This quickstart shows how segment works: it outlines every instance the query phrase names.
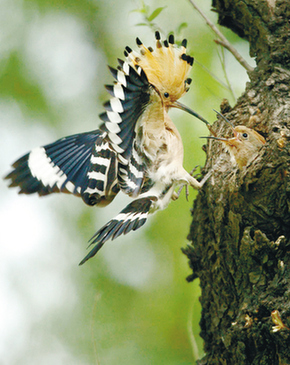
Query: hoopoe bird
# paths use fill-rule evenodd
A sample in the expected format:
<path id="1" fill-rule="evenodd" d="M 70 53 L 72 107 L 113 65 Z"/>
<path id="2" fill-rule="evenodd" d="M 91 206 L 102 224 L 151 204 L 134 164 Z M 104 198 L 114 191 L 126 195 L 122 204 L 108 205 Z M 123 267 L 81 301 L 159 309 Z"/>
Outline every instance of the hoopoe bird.
<path id="1" fill-rule="evenodd" d="M 203 138 L 212 139 L 218 140 L 223 142 L 227 149 L 230 154 L 232 162 L 237 165 L 241 169 L 248 164 L 249 160 L 250 162 L 266 142 L 263 136 L 254 130 L 245 126 L 241 125 L 235 126 L 224 116 L 220 112 L 214 111 L 230 125 L 234 135 L 234 137 L 230 138 L 226 138 L 214 136 L 201 137 Z"/>
<path id="2" fill-rule="evenodd" d="M 120 191 L 133 198 L 131 203 L 97 232 L 89 242 L 94 246 L 80 264 L 82 264 L 97 253 L 106 241 L 140 228 L 146 222 L 148 215 L 167 207 L 171 199 L 176 198 L 175 187 L 185 184 L 199 190 L 203 184 L 190 175 L 183 167 L 183 144 L 179 133 L 168 114 L 169 109 L 173 107 L 186 111 L 198 118 L 209 126 L 208 122 L 195 112 L 177 101 L 188 91 L 191 80 L 188 75 L 193 63 L 193 58 L 186 54 L 187 41 L 183 40 L 180 47 L 175 44 L 173 34 L 167 40 L 161 41 L 160 32 L 155 32 L 156 49 L 145 47 L 138 37 L 136 41 L 139 53 L 126 46 L 125 52 L 126 62 L 118 59 L 119 65 L 117 69 L 108 67 L 116 82 L 112 85 L 105 86 L 112 98 L 104 104 L 105 111 L 99 116 L 103 122 L 99 129 L 90 132 L 72 135 L 45 146 L 36 148 L 13 163 L 14 170 L 5 177 L 11 180 L 10 187 L 20 186 L 19 193 L 30 194 L 37 193 L 41 196 L 59 192 L 68 193 L 81 197 L 87 205 L 107 206 Z"/>

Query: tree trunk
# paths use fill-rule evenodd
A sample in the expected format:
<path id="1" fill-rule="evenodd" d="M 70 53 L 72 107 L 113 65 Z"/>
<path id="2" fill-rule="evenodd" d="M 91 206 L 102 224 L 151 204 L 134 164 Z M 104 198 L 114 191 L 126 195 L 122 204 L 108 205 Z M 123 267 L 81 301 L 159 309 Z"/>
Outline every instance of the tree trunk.
<path id="1" fill-rule="evenodd" d="M 217 141 L 209 141 L 206 148 L 207 158 L 204 173 L 212 169 L 213 173 L 194 203 L 192 214 L 193 218 L 189 238 L 192 244 L 184 250 L 189 259 L 193 273 L 189 280 L 199 277 L 202 293 L 200 300 L 202 305 L 201 335 L 205 343 L 205 357 L 197 364 L 290 364 L 290 193 L 289 159 L 290 153 L 290 4 L 289 0 L 213 0 L 213 7 L 219 15 L 219 23 L 231 29 L 240 36 L 250 41 L 250 55 L 256 57 L 257 67 L 249 75 L 251 81 L 233 109 L 225 101 L 220 109 L 224 115 L 236 125 L 244 125 L 254 129 L 265 137 L 267 143 L 258 156 L 244 168 L 239 170 L 233 166 L 223 144 Z M 230 130 L 220 119 L 213 126 L 219 136 L 230 136 Z M 258 111 L 255 117 L 249 117 Z"/>

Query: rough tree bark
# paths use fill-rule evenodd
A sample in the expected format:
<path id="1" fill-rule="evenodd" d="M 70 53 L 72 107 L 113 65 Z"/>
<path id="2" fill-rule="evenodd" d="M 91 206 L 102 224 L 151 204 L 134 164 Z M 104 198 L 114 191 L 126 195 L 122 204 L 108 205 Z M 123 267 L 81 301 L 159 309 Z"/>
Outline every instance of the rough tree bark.
<path id="1" fill-rule="evenodd" d="M 194 202 L 193 219 L 189 236 L 191 243 L 184 251 L 188 256 L 193 273 L 189 280 L 199 277 L 202 293 L 200 300 L 202 305 L 201 334 L 205 344 L 204 348 L 206 355 L 198 364 L 290 364 L 290 178 L 289 174 L 290 150 L 290 0 L 213 0 L 213 7 L 219 16 L 219 23 L 231 29 L 240 36 L 249 41 L 251 55 L 256 57 L 257 67 L 249 74 L 250 80 L 245 91 L 232 109 L 226 102 L 222 104 L 221 111 L 236 125 L 245 125 L 255 129 L 266 138 L 267 143 L 258 156 L 240 171 L 233 167 L 222 143 L 210 140 L 206 147 L 207 159 L 204 171 L 205 173 L 214 167 L 212 176 Z M 223 121 L 217 121 L 214 126 L 218 136 L 230 136 L 230 131 Z M 249 117 L 259 109 L 261 113 L 254 118 Z"/>

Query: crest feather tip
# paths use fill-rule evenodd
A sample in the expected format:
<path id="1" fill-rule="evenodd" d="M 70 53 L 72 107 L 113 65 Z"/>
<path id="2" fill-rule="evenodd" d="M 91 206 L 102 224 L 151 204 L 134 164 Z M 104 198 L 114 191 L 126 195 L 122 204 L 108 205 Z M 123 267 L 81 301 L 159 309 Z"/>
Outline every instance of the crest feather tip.
<path id="1" fill-rule="evenodd" d="M 161 32 L 157 31 L 156 30 L 155 35 L 156 40 L 160 40 L 161 38 L 160 33 Z"/>
<path id="2" fill-rule="evenodd" d="M 174 35 L 172 34 L 170 34 L 168 40 L 168 41 L 170 44 L 174 44 Z"/>
<path id="3" fill-rule="evenodd" d="M 132 49 L 128 46 L 126 46 L 125 49 L 128 53 L 131 53 L 132 51 Z"/>
<path id="4" fill-rule="evenodd" d="M 173 34 L 169 34 L 167 39 L 161 41 L 161 36 L 159 31 L 155 31 L 156 44 L 154 48 L 145 46 L 138 37 L 136 38 L 136 42 L 139 49 L 137 52 L 127 46 L 124 53 L 128 63 L 140 76 L 144 74 L 146 76 L 146 80 L 157 88 L 161 95 L 169 94 L 171 103 L 180 98 L 184 93 L 188 91 L 191 80 L 187 78 L 189 72 L 193 63 L 194 58 L 186 54 L 186 48 L 187 42 L 185 38 L 182 42 L 183 45 L 175 44 L 175 39 Z"/>
<path id="5" fill-rule="evenodd" d="M 190 56 L 188 56 L 188 61 L 187 61 L 190 65 L 191 66 L 192 66 L 194 62 L 194 58 Z"/>

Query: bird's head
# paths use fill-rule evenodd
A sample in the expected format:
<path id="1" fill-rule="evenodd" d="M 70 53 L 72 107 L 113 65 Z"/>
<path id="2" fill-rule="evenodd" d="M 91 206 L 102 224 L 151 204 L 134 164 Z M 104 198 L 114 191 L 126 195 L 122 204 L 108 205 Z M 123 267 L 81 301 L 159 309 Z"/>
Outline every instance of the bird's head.
<path id="1" fill-rule="evenodd" d="M 233 138 L 225 139 L 221 138 L 220 141 L 221 140 L 231 148 L 237 148 L 235 149 L 243 148 L 248 150 L 250 149 L 254 150 L 258 150 L 261 146 L 265 144 L 265 141 L 264 137 L 254 130 L 245 126 L 240 125 L 233 128 L 234 137 Z"/>
<path id="2" fill-rule="evenodd" d="M 229 120 L 219 113 L 218 113 L 231 127 L 234 137 L 230 138 L 226 138 L 214 136 L 209 136 L 204 138 L 219 140 L 224 143 L 240 169 L 247 164 L 254 156 L 266 142 L 263 136 L 254 130 L 245 126 L 241 125 L 235 127 Z"/>
<path id="3" fill-rule="evenodd" d="M 126 47 L 125 54 L 129 63 L 135 67 L 140 66 L 145 73 L 150 84 L 154 86 L 161 98 L 166 109 L 172 107 L 176 107 L 175 103 L 182 95 L 188 91 L 191 80 L 188 75 L 193 63 L 194 58 L 186 54 L 187 41 L 183 39 L 181 46 L 175 44 L 173 35 L 169 36 L 168 40 L 161 41 L 161 37 L 159 32 L 155 32 L 156 42 L 156 48 L 145 47 L 138 37 L 136 42 L 140 52 L 133 51 L 130 47 Z"/>

